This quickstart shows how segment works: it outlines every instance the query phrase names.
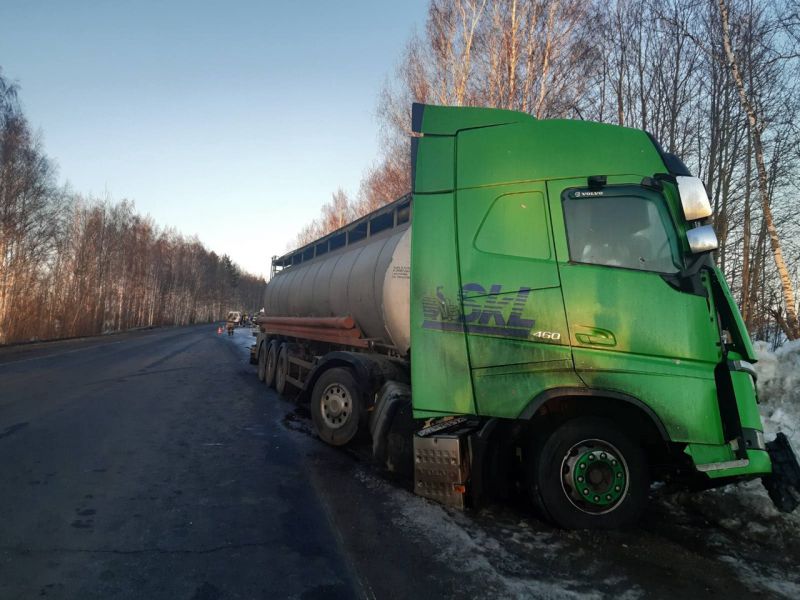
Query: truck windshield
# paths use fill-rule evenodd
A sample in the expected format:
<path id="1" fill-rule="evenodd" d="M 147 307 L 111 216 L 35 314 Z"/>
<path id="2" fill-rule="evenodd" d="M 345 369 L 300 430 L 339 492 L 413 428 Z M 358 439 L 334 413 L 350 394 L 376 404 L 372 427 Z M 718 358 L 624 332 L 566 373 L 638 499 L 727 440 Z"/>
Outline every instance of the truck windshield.
<path id="1" fill-rule="evenodd" d="M 656 192 L 636 186 L 604 187 L 600 190 L 568 190 L 563 196 L 563 205 L 570 257 L 573 262 L 593 264 L 664 273 L 676 273 L 681 269 L 679 248 L 675 229 L 663 197 Z"/>

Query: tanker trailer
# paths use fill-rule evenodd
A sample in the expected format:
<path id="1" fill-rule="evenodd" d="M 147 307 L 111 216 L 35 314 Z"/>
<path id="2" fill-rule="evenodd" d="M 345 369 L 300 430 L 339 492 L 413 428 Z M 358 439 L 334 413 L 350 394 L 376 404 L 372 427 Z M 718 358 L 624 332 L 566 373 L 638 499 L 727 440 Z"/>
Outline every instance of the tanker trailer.
<path id="1" fill-rule="evenodd" d="M 511 111 L 414 105 L 411 157 L 413 193 L 273 261 L 256 343 L 258 377 L 284 395 L 309 402 L 315 430 L 326 443 L 342 446 L 360 435 L 371 438 L 374 457 L 389 469 L 413 472 L 415 493 L 453 506 L 475 505 L 518 488 L 525 491 L 543 516 L 566 528 L 610 528 L 630 525 L 643 513 L 651 481 L 667 480 L 700 489 L 761 477 L 779 509 L 792 510 L 800 493 L 800 466 L 784 435 L 767 444 L 756 405 L 755 352 L 722 272 L 712 262 L 717 239 L 708 221 L 712 208 L 702 182 L 644 131 L 584 121 L 542 120 Z"/>

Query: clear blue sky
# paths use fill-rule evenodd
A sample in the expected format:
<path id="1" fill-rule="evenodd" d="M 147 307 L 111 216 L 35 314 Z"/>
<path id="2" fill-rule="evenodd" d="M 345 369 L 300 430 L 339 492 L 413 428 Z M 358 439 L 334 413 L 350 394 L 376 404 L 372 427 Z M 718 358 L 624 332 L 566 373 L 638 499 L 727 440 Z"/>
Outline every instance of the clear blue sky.
<path id="1" fill-rule="evenodd" d="M 355 195 L 363 172 L 378 156 L 377 98 L 384 81 L 392 76 L 413 29 L 423 30 L 427 0 L 330 2 L 82 1 L 1 0 L 0 5 L 0 64 L 6 77 L 20 83 L 22 105 L 32 125 L 41 130 L 47 153 L 58 162 L 60 175 L 76 192 L 134 200 L 139 211 L 188 235 L 196 234 L 212 251 L 227 253 L 249 272 L 267 273 L 270 255 L 283 253 L 298 230 L 313 218 L 338 186 Z M 241 215 L 237 224 L 225 215 Z"/>

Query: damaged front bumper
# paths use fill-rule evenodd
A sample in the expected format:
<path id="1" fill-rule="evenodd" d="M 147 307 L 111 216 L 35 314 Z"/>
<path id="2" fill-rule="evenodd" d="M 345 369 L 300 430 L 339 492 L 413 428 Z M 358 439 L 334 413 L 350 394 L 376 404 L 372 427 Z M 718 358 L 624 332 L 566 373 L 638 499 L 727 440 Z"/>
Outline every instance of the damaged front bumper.
<path id="1" fill-rule="evenodd" d="M 800 503 L 800 465 L 788 439 L 783 433 L 779 432 L 774 441 L 766 443 L 766 448 L 772 464 L 772 474 L 762 477 L 762 482 L 777 509 L 783 512 L 792 512 Z"/>

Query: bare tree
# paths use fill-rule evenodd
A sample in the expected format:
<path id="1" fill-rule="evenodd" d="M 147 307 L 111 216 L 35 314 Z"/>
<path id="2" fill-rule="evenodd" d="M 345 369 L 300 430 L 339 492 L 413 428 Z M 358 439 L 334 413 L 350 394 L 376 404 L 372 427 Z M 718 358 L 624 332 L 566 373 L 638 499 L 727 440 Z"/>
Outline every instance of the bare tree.
<path id="1" fill-rule="evenodd" d="M 648 130 L 671 152 L 678 153 L 706 185 L 714 206 L 714 224 L 721 244 L 716 258 L 740 300 L 746 323 L 753 335 L 776 343 L 798 336 L 796 287 L 800 273 L 800 217 L 794 207 L 800 163 L 800 51 L 800 2 L 793 0 L 502 0 L 486 3 L 476 0 L 431 0 L 425 30 L 411 37 L 399 67 L 380 95 L 378 110 L 383 150 L 374 166 L 366 170 L 354 210 L 362 215 L 410 190 L 408 142 L 412 102 L 506 108 L 527 112 L 539 118 L 578 118 L 609 122 Z M 322 219 L 306 231 L 319 234 Z M 728 8 L 728 18 L 722 20 L 722 8 Z"/>
<path id="2" fill-rule="evenodd" d="M 332 196 L 330 201 L 322 206 L 320 217 L 302 229 L 296 238 L 295 243 L 300 247 L 324 235 L 340 228 L 354 219 L 357 214 L 355 206 L 343 189 L 339 188 Z"/>
<path id="3" fill-rule="evenodd" d="M 764 124 L 759 115 L 757 107 L 747 89 L 732 46 L 730 30 L 728 4 L 723 0 L 718 0 L 723 44 L 728 64 L 742 105 L 747 115 L 750 134 L 758 177 L 758 185 L 762 211 L 782 289 L 786 314 L 785 322 L 779 314 L 775 315 L 789 339 L 800 339 L 800 325 L 798 321 L 794 290 L 784 258 L 779 237 L 775 225 L 769 200 L 768 177 L 764 154 L 764 146 L 762 136 L 764 132 Z"/>
<path id="4" fill-rule="evenodd" d="M 255 311 L 261 303 L 263 280 L 242 272 L 227 256 L 220 257 L 204 248 L 197 239 L 186 239 L 174 230 L 161 230 L 149 219 L 136 214 L 132 203 L 84 198 L 56 186 L 54 165 L 44 152 L 41 141 L 33 135 L 16 101 L 17 89 L 0 75 L 0 343 L 93 334 L 142 326 L 183 324 L 220 319 L 231 307 Z"/>

